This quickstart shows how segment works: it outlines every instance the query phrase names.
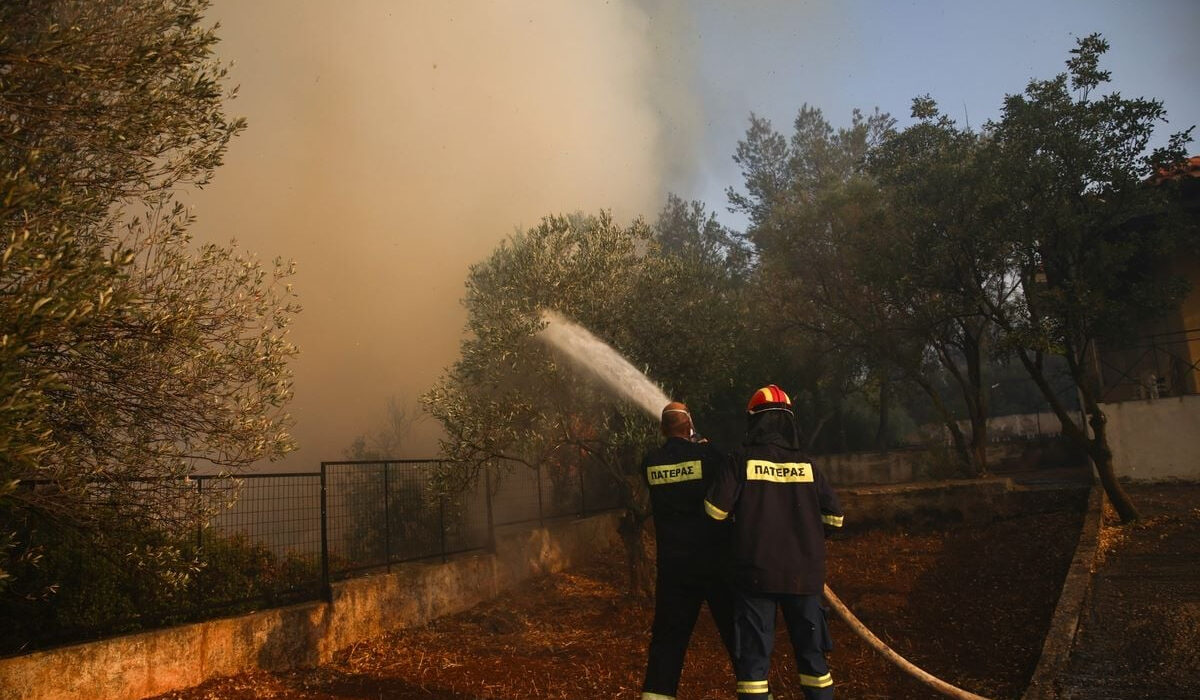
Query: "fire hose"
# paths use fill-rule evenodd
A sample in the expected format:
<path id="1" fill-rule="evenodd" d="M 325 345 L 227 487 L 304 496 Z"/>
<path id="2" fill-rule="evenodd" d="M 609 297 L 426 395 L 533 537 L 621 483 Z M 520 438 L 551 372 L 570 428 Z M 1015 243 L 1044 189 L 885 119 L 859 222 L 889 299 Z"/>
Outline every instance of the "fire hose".
<path id="1" fill-rule="evenodd" d="M 932 675 L 913 664 L 892 649 L 865 626 L 842 602 L 826 584 L 823 592 L 826 601 L 836 613 L 854 632 L 888 660 L 908 675 L 946 696 L 966 700 L 988 700 L 988 699 L 959 688 Z"/>

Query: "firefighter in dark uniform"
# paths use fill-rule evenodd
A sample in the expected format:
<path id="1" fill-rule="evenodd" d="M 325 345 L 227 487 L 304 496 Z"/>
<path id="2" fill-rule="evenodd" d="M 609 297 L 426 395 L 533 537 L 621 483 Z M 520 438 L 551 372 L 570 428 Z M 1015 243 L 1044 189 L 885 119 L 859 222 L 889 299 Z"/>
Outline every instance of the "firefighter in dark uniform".
<path id="1" fill-rule="evenodd" d="M 806 700 L 830 700 L 833 696 L 833 683 L 824 654 L 832 647 L 821 600 L 825 573 L 825 527 L 841 527 L 843 515 L 836 495 L 823 476 L 802 456 L 790 398 L 774 384 L 757 391 L 748 403 L 748 432 L 742 447 L 734 452 L 710 489 L 704 505 L 709 515 L 717 520 L 734 519 L 732 565 L 735 600 L 735 667 L 739 700 L 763 700 L 769 697 L 768 675 L 774 639 L 777 608 L 782 607 Z"/>
<path id="2" fill-rule="evenodd" d="M 650 451 L 640 466 L 649 489 L 657 543 L 657 573 L 654 617 L 642 700 L 673 700 L 676 695 L 687 647 L 702 604 L 706 602 L 732 661 L 733 636 L 732 621 L 732 593 L 726 576 L 731 527 L 706 517 L 704 502 L 706 493 L 724 462 L 724 455 L 696 436 L 687 406 L 673 401 L 662 410 L 661 428 L 666 440 L 662 446 Z"/>

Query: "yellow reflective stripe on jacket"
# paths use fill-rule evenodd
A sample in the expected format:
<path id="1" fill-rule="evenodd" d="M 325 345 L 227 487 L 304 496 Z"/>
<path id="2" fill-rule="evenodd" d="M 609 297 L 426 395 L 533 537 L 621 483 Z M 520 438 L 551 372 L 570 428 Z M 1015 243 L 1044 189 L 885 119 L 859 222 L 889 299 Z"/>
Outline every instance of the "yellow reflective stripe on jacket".
<path id="1" fill-rule="evenodd" d="M 651 486 L 702 479 L 702 460 L 693 460 L 676 464 L 651 466 L 647 468 L 647 480 Z"/>
<path id="2" fill-rule="evenodd" d="M 777 463 L 765 460 L 750 459 L 746 463 L 746 479 L 779 483 L 810 483 L 814 481 L 813 473 L 811 464 L 802 462 L 788 463 Z"/>
<path id="3" fill-rule="evenodd" d="M 833 684 L 832 676 L 829 672 L 821 676 L 815 676 L 800 674 L 800 681 L 802 686 L 821 688 L 828 687 Z"/>
<path id="4" fill-rule="evenodd" d="M 650 692 L 643 692 L 641 695 L 641 700 L 676 700 L 676 696 L 667 695 Z"/>
<path id="5" fill-rule="evenodd" d="M 761 680 L 759 681 L 738 681 L 737 686 L 737 692 L 741 694 L 768 694 L 768 680 Z"/>
<path id="6" fill-rule="evenodd" d="M 822 522 L 827 525 L 834 527 L 843 527 L 843 516 L 822 514 L 821 518 Z"/>
<path id="7" fill-rule="evenodd" d="M 728 517 L 729 513 L 720 509 L 705 499 L 704 504 L 705 510 L 708 515 L 714 519 L 719 520 L 724 520 Z"/>

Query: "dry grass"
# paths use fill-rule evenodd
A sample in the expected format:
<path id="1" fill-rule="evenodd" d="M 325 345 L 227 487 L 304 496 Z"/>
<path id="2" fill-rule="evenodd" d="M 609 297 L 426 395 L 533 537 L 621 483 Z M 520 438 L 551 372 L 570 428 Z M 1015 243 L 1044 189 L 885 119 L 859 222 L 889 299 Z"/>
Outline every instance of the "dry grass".
<path id="1" fill-rule="evenodd" d="M 276 674 L 258 673 L 213 681 L 197 688 L 161 696 L 177 700 L 275 698 L 310 700 L 363 698 L 465 700 L 636 698 L 639 694 L 653 607 L 625 596 L 624 558 L 620 551 L 607 551 L 585 568 L 541 579 L 464 613 L 355 644 L 321 668 Z M 829 583 L 864 622 L 902 655 L 951 682 L 995 698 L 1018 698 L 1036 662 L 1042 638 L 1078 534 L 1079 514 L 1034 515 L 979 528 L 952 524 L 940 529 L 865 533 L 831 542 Z M 929 691 L 897 672 L 835 619 L 831 624 L 836 646 L 829 659 L 842 698 L 928 698 Z M 707 613 L 702 613 L 687 659 L 679 696 L 701 700 L 732 697 L 734 681 L 729 663 Z M 801 697 L 786 635 L 780 631 L 771 677 L 772 688 L 780 698 Z"/>

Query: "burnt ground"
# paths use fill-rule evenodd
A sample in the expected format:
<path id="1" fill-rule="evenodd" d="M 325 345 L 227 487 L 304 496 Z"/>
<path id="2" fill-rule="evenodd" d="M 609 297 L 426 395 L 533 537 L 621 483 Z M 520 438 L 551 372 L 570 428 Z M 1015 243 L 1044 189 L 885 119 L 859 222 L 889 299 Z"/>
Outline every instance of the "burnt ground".
<path id="1" fill-rule="evenodd" d="M 215 680 L 195 688 L 158 697 L 178 700 L 269 698 L 332 699 L 466 700 L 638 698 L 653 606 L 625 597 L 623 554 L 612 549 L 581 568 L 537 580 L 467 612 L 355 644 L 322 668 L 276 673 L 256 673 Z M 1042 642 L 1079 534 L 1082 513 L 1060 512 L 1024 516 L 985 525 L 946 524 L 849 535 L 831 542 L 829 584 L 866 625 L 901 654 L 933 674 L 976 693 L 995 698 L 1019 698 L 1037 662 Z M 837 619 L 830 619 L 836 648 L 829 657 L 840 698 L 927 698 L 935 695 L 893 668 Z M 710 619 L 703 613 L 688 655 L 679 697 L 698 699 L 732 698 L 734 677 Z M 779 699 L 801 697 L 782 624 L 771 676 L 772 690 Z"/>
<path id="2" fill-rule="evenodd" d="M 1099 559 L 1066 673 L 1058 681 L 1061 698 L 1152 698 L 1161 700 L 1200 697 L 1200 484 L 1161 484 L 1128 488 L 1143 520 L 1129 526 L 1118 526 L 1110 510 L 1101 526 Z"/>

